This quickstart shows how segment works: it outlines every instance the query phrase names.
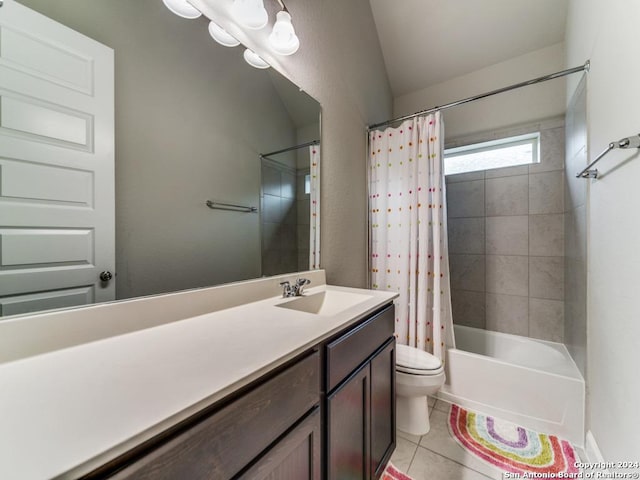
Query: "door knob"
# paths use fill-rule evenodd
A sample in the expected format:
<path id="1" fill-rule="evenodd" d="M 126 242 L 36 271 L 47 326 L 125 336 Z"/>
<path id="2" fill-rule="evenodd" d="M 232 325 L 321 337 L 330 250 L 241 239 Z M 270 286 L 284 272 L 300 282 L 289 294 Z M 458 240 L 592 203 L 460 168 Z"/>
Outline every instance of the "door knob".
<path id="1" fill-rule="evenodd" d="M 109 271 L 104 271 L 100 273 L 99 277 L 101 281 L 106 282 L 110 281 L 113 277 L 113 274 Z"/>

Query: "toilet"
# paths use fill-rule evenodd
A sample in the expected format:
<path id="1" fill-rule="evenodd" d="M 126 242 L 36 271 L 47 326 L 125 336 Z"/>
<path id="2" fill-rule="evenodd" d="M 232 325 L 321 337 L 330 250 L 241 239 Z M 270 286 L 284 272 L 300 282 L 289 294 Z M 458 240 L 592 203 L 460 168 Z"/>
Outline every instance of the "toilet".
<path id="1" fill-rule="evenodd" d="M 410 346 L 396 344 L 396 398 L 397 428 L 404 432 L 420 436 L 428 433 L 430 428 L 427 396 L 435 394 L 442 386 L 445 380 L 444 368 L 440 359 L 429 353 Z"/>

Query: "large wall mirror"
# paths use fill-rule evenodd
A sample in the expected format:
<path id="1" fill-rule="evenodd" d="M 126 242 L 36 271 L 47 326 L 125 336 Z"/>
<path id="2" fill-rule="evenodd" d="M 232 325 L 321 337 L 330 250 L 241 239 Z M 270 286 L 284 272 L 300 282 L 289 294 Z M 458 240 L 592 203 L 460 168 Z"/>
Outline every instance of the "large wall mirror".
<path id="1" fill-rule="evenodd" d="M 274 70 L 251 68 L 243 59 L 243 47 L 225 48 L 212 41 L 207 31 L 208 19 L 185 20 L 174 15 L 158 0 L 6 0 L 0 12 L 0 77 L 10 78 L 4 84 L 0 78 L 0 179 L 0 308 L 1 317 L 213 285 L 310 268 L 310 161 L 320 136 L 320 104 Z M 100 190 L 88 168 L 54 163 L 64 156 L 79 160 L 100 143 L 99 117 L 52 102 L 51 91 L 41 97 L 33 88 L 46 77 L 63 99 L 71 89 L 64 78 L 83 57 L 82 50 L 43 39 L 45 23 L 33 28 L 13 24 L 6 14 L 12 4 L 38 13 L 113 49 L 115 86 L 115 212 L 111 234 L 115 239 L 115 262 L 98 266 L 95 251 L 104 240 L 91 226 L 65 224 L 67 216 L 89 211 Z M 74 269 L 91 273 L 76 285 L 68 280 Z M 41 123 L 23 120 L 35 112 L 45 112 Z M 95 144 L 82 144 L 91 127 L 95 127 Z M 94 281 L 102 271 L 113 271 L 113 280 Z M 29 140 L 41 154 L 36 160 L 29 148 L 20 150 Z M 77 128 L 66 131 L 57 120 L 69 119 Z M 88 69 L 98 86 L 100 68 Z M 40 75 L 39 61 L 51 69 Z"/>

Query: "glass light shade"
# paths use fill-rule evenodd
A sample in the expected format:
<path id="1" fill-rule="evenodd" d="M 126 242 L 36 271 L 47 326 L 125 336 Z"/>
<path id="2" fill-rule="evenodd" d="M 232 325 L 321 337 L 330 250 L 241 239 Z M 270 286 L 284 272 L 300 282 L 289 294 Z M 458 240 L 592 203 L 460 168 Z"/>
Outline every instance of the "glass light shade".
<path id="1" fill-rule="evenodd" d="M 163 0 L 163 2 L 168 9 L 173 13 L 181 17 L 189 19 L 193 19 L 197 18 L 201 16 L 201 12 L 198 10 L 185 0 Z"/>
<path id="2" fill-rule="evenodd" d="M 268 38 L 270 45 L 275 52 L 281 55 L 290 55 L 294 53 L 298 50 L 300 43 L 291 21 L 291 17 L 289 13 L 285 11 L 281 11 L 277 13 L 276 21 Z"/>
<path id="3" fill-rule="evenodd" d="M 271 66 L 258 55 L 250 49 L 245 49 L 243 56 L 246 62 L 250 65 L 256 68 L 261 69 L 266 69 Z"/>
<path id="4" fill-rule="evenodd" d="M 263 0 L 235 0 L 231 7 L 231 13 L 238 23 L 250 29 L 262 29 L 268 22 L 268 14 L 264 6 Z"/>
<path id="5" fill-rule="evenodd" d="M 213 21 L 210 21 L 208 28 L 209 33 L 214 40 L 220 44 L 227 47 L 237 47 L 240 43 L 238 40 Z"/>

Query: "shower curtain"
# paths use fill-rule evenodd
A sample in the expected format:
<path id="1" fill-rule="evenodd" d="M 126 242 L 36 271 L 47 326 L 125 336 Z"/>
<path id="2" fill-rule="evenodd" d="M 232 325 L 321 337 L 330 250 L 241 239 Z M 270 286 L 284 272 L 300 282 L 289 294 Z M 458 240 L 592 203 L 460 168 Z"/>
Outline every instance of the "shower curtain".
<path id="1" fill-rule="evenodd" d="M 320 268 L 320 145 L 313 145 L 309 147 L 310 155 L 310 227 L 309 264 L 311 269 L 315 269 Z"/>
<path id="2" fill-rule="evenodd" d="M 443 168 L 443 126 L 440 112 L 406 121 L 397 128 L 370 132 L 369 180 L 371 279 L 372 288 L 399 292 L 396 304 L 396 336 L 399 342 L 430 352 L 444 361 L 445 348 L 454 348 L 450 293 L 446 224 L 445 186 Z"/>

